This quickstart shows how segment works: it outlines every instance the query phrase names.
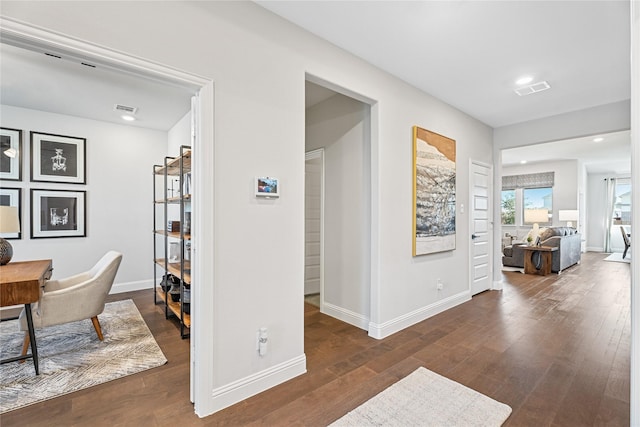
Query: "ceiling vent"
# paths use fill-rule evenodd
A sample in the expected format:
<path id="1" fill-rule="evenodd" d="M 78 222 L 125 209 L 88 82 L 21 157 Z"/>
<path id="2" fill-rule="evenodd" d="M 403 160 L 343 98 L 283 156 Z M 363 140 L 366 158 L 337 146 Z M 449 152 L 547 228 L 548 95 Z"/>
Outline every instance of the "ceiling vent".
<path id="1" fill-rule="evenodd" d="M 120 104 L 115 104 L 114 109 L 114 111 L 116 111 L 129 114 L 136 114 L 137 110 L 137 107 L 133 107 Z"/>
<path id="2" fill-rule="evenodd" d="M 520 96 L 524 96 L 550 89 L 550 85 L 545 81 L 532 84 L 515 89 L 515 93 Z"/>

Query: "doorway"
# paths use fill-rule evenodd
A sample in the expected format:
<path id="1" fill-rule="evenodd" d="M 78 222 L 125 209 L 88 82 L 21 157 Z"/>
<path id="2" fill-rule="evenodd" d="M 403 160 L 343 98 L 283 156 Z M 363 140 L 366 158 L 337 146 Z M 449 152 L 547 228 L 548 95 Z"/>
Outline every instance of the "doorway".
<path id="1" fill-rule="evenodd" d="M 305 254 L 305 294 L 317 292 L 321 312 L 368 331 L 370 315 L 371 294 L 371 109 L 369 104 L 322 85 L 315 81 L 306 81 L 305 152 L 317 156 L 320 149 L 322 153 L 323 177 L 321 181 L 321 196 L 306 193 L 305 200 L 311 204 L 321 202 L 321 212 L 309 210 L 305 222 L 308 226 L 307 238 L 316 238 L 315 242 L 306 242 L 309 250 Z M 311 169 L 321 167 L 312 160 L 305 174 L 311 173 Z M 319 189 L 312 190 L 313 184 L 309 181 L 306 185 L 308 191 L 319 191 Z"/>

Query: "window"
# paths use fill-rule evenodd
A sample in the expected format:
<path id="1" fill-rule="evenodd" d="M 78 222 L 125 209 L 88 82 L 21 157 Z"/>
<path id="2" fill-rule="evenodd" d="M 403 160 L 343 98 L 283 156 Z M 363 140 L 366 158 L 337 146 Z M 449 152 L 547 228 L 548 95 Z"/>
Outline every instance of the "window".
<path id="1" fill-rule="evenodd" d="M 515 225 L 516 201 L 516 190 L 503 190 L 501 198 L 501 223 L 504 225 Z"/>
<path id="2" fill-rule="evenodd" d="M 631 179 L 620 178 L 616 180 L 615 191 L 615 197 L 613 213 L 613 225 L 631 225 Z"/>
<path id="3" fill-rule="evenodd" d="M 553 216 L 552 206 L 552 196 L 553 192 L 551 187 L 546 187 L 542 188 L 523 188 L 523 216 L 526 224 L 536 223 L 541 224 L 550 224 Z M 547 210 L 546 221 L 542 221 L 539 215 L 543 210 Z M 527 218 L 534 218 L 534 220 L 527 221 Z"/>

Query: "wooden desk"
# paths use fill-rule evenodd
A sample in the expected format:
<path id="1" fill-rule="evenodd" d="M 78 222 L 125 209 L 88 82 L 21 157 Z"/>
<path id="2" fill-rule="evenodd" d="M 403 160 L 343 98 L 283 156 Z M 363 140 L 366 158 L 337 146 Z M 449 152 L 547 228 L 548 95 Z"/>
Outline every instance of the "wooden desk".
<path id="1" fill-rule="evenodd" d="M 551 273 L 552 259 L 552 252 L 558 250 L 558 247 L 536 246 L 524 246 L 524 270 L 525 274 L 533 274 L 546 275 Z"/>
<path id="2" fill-rule="evenodd" d="M 0 267 L 0 307 L 24 304 L 28 327 L 28 331 L 31 344 L 31 355 L 19 356 L 6 359 L 0 361 L 2 364 L 29 358 L 33 358 L 36 375 L 39 375 L 37 348 L 33 323 L 31 307 L 31 303 L 39 301 L 40 289 L 44 284 L 44 282 L 51 277 L 52 265 L 52 260 L 40 260 L 36 261 L 31 261 L 11 262 L 8 264 Z"/>

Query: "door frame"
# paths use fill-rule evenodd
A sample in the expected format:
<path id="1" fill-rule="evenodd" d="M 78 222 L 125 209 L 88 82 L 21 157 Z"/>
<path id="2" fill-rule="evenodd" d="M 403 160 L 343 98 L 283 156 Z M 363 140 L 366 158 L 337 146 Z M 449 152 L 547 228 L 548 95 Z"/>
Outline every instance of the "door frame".
<path id="1" fill-rule="evenodd" d="M 487 273 L 488 286 L 487 290 L 492 290 L 496 289 L 493 284 L 494 235 L 494 217 L 493 206 L 494 190 L 493 185 L 494 175 L 493 165 L 480 161 L 469 158 L 469 197 L 468 216 L 469 236 L 473 233 L 474 227 L 473 221 L 474 201 L 473 186 L 474 188 L 473 169 L 474 164 L 488 169 L 488 189 L 487 193 L 488 201 L 488 217 L 487 242 L 488 246 L 487 253 L 488 258 L 487 263 L 489 271 Z M 473 259 L 474 245 L 470 240 L 469 249 L 469 257 L 468 266 L 469 276 L 468 280 L 470 296 L 473 296 Z"/>
<path id="2" fill-rule="evenodd" d="M 192 308 L 193 325 L 202 325 L 213 324 L 213 314 L 206 302 L 213 300 L 215 283 L 214 254 L 213 245 L 206 243 L 214 241 L 214 221 L 210 218 L 216 212 L 213 208 L 215 188 L 213 169 L 209 166 L 214 163 L 214 84 L 213 80 L 179 70 L 157 63 L 53 32 L 5 17 L 0 17 L 0 35 L 3 43 L 27 49 L 45 50 L 83 59 L 95 64 L 117 71 L 131 73 L 165 82 L 191 88 L 198 93 L 198 109 L 193 118 L 196 122 L 196 140 L 200 142 L 199 146 L 193 147 L 195 158 L 192 171 L 194 200 L 193 207 L 193 226 L 197 233 L 193 235 L 192 248 L 192 258 L 195 264 L 192 273 L 195 281 L 200 283 L 209 282 L 210 286 L 196 286 Z M 194 353 L 198 355 L 190 371 L 190 380 L 195 413 L 202 417 L 214 412 L 213 402 L 211 394 L 213 387 L 213 368 L 210 361 L 214 360 L 213 343 L 207 328 L 192 328 L 191 337 Z M 202 220 L 207 212 L 207 221 Z"/>

